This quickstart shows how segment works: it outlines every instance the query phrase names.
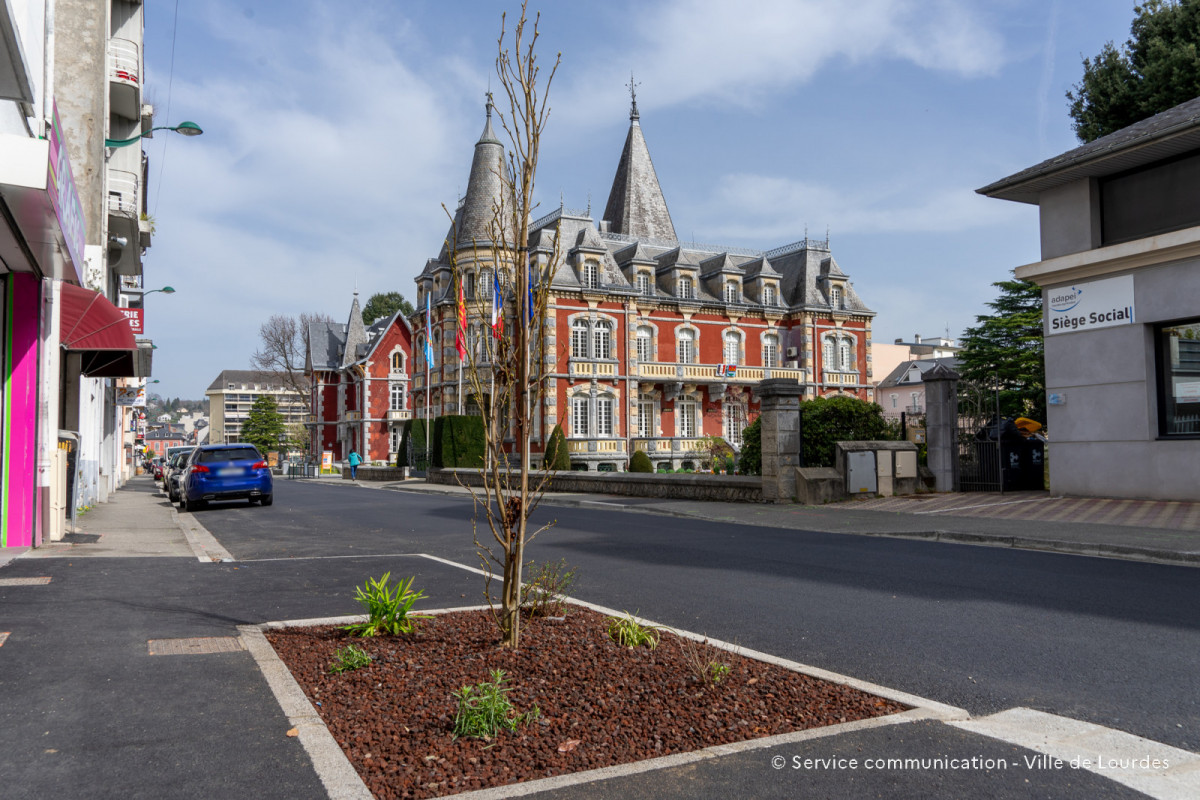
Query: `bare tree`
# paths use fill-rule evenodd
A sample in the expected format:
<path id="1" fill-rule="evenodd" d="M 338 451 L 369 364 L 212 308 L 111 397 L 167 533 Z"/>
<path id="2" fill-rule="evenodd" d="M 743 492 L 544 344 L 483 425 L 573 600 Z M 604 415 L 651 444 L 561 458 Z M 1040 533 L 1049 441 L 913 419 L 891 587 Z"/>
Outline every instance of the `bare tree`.
<path id="1" fill-rule="evenodd" d="M 529 226 L 535 207 L 533 192 L 541 134 L 548 118 L 547 94 L 562 55 L 558 55 L 543 87 L 538 86 L 540 70 L 536 53 L 539 14 L 533 22 L 530 36 L 524 2 L 509 51 L 505 46 L 507 16 L 503 17 L 496 68 L 509 111 L 496 111 L 511 143 L 507 162 L 494 165 L 504 188 L 494 205 L 490 224 L 490 246 L 475 244 L 461 256 L 454 246 L 448 248 L 460 294 L 467 261 L 479 287 L 471 303 L 474 319 L 488 320 L 493 302 L 493 279 L 499 284 L 503 305 L 508 309 L 501 332 L 489 336 L 483 323 L 473 328 L 474 335 L 468 337 L 461 314 L 457 325 L 468 344 L 464 372 L 485 420 L 486 454 L 482 492 L 476 494 L 476 508 L 481 510 L 491 536 L 482 542 L 477 527 L 474 538 L 486 576 L 485 592 L 506 647 L 517 649 L 520 639 L 521 580 L 525 546 L 547 526 L 529 531 L 529 519 L 545 489 L 550 473 L 531 476 L 530 449 L 534 432 L 534 411 L 545 397 L 549 362 L 542 327 L 546 318 L 550 278 L 561 253 L 557 235 L 551 247 L 529 252 Z M 503 576 L 498 608 L 489 589 L 498 568 Z"/>
<path id="2" fill-rule="evenodd" d="M 288 388 L 298 393 L 307 395 L 310 386 L 305 375 L 305 364 L 309 341 L 309 326 L 314 323 L 333 323 L 332 318 L 326 314 L 305 312 L 300 314 L 298 318 L 287 315 L 273 315 L 260 328 L 260 349 L 252 355 L 250 361 L 252 368 L 277 374 Z"/>

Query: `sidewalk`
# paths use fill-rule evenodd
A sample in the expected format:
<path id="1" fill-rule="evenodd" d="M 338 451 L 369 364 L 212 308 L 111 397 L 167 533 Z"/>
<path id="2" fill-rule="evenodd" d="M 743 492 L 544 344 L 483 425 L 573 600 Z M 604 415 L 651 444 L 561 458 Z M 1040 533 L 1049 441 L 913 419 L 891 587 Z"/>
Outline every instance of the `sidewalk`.
<path id="1" fill-rule="evenodd" d="M 541 502 L 546 506 L 598 508 L 785 529 L 918 539 L 1200 566 L 1200 503 L 1167 501 L 1053 497 L 1045 492 L 933 494 L 906 497 L 853 500 L 821 506 L 703 502 L 574 493 L 546 493 Z M 430 484 L 420 478 L 404 482 L 378 485 L 382 489 L 467 497 L 469 492 L 464 487 Z"/>

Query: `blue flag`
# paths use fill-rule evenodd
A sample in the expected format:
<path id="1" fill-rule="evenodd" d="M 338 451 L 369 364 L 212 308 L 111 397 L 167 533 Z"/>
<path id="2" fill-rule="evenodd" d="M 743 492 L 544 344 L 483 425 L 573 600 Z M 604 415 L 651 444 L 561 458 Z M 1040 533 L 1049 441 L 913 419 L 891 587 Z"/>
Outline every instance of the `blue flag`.
<path id="1" fill-rule="evenodd" d="M 430 299 L 430 295 L 426 294 L 426 336 L 424 348 L 426 361 L 429 369 L 432 369 L 434 365 L 434 353 L 432 345 L 431 308 Z"/>

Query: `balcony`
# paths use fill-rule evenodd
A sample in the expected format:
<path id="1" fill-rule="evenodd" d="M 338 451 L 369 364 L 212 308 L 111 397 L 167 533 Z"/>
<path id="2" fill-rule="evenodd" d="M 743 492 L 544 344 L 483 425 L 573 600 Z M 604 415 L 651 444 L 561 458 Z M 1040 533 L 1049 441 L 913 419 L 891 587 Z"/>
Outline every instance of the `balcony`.
<path id="1" fill-rule="evenodd" d="M 705 440 L 697 438 L 657 437 L 653 438 L 636 438 L 632 440 L 632 447 L 636 450 L 642 450 L 652 457 L 659 456 L 665 456 L 673 454 L 689 456 L 704 452 Z"/>
<path id="2" fill-rule="evenodd" d="M 742 385 L 754 385 L 766 379 L 785 378 L 802 382 L 806 379 L 804 369 L 776 367 L 772 368 L 737 366 L 734 376 L 724 376 L 724 365 L 712 365 L 665 363 L 641 363 L 638 367 L 638 377 L 652 382 L 671 381 L 681 381 L 689 383 L 728 383 Z"/>
<path id="3" fill-rule="evenodd" d="M 412 410 L 391 409 L 387 411 L 387 421 L 391 422 L 406 421 L 412 418 Z"/>
<path id="4" fill-rule="evenodd" d="M 616 362 L 597 362 L 582 360 L 572 360 L 570 364 L 570 373 L 571 377 L 588 378 L 594 377 L 611 379 L 618 375 Z"/>
<path id="5" fill-rule="evenodd" d="M 141 56 L 139 47 L 134 41 L 118 38 L 111 38 L 108 45 L 108 69 L 111 109 L 113 113 L 130 120 L 139 120 L 141 113 Z"/>
<path id="6" fill-rule="evenodd" d="M 344 416 L 342 422 L 359 422 L 362 418 L 362 413 L 359 411 L 347 411 Z"/>
<path id="7" fill-rule="evenodd" d="M 614 454 L 624 454 L 626 441 L 622 439 L 568 439 L 568 451 L 573 454 L 597 454 L 601 455 Z"/>
<path id="8" fill-rule="evenodd" d="M 137 173 L 124 170 L 110 168 L 108 172 L 108 210 L 110 215 L 135 220 L 140 217 L 140 198 L 139 193 L 140 177 Z"/>

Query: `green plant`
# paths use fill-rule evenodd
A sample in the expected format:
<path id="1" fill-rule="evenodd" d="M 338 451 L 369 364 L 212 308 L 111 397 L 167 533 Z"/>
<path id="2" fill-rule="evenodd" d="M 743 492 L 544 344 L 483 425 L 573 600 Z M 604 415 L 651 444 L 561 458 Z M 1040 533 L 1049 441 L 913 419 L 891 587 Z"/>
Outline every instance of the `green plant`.
<path id="1" fill-rule="evenodd" d="M 762 467 L 761 432 L 761 416 L 743 430 L 743 442 L 737 470 L 743 475 L 760 475 Z"/>
<path id="2" fill-rule="evenodd" d="M 608 635 L 618 644 L 632 649 L 643 645 L 653 649 L 660 643 L 660 630 L 654 626 L 640 624 L 630 613 L 626 612 L 624 617 L 607 617 Z"/>
<path id="3" fill-rule="evenodd" d="M 458 702 L 454 721 L 453 732 L 455 738 L 462 736 L 491 739 L 502 729 L 515 730 L 518 725 L 526 724 L 542 715 L 540 709 L 536 704 L 532 710 L 523 715 L 515 713 L 508 697 L 509 688 L 505 686 L 506 674 L 503 670 L 498 669 L 491 671 L 491 681 L 482 682 L 474 686 L 464 686 L 451 694 Z"/>
<path id="4" fill-rule="evenodd" d="M 561 425 L 556 424 L 547 441 L 544 462 L 544 469 L 551 470 L 565 471 L 571 469 L 570 459 L 568 447 Z"/>
<path id="5" fill-rule="evenodd" d="M 482 416 L 460 415 L 446 415 L 435 419 L 433 423 L 432 456 L 433 466 L 441 468 L 482 468 L 485 463 L 485 453 L 486 449 L 484 423 Z"/>
<path id="6" fill-rule="evenodd" d="M 530 579 L 521 586 L 520 608 L 529 616 L 561 616 L 565 610 L 567 593 L 575 579 L 577 568 L 569 567 L 565 559 L 555 562 L 547 562 L 535 567 L 531 561 L 530 566 Z"/>
<path id="7" fill-rule="evenodd" d="M 725 459 L 724 470 L 727 475 L 731 475 L 734 474 L 735 467 L 734 462 L 734 457 L 731 455 L 727 455 Z"/>
<path id="8" fill-rule="evenodd" d="M 365 585 L 356 589 L 356 599 L 367 611 L 367 621 L 345 625 L 342 629 L 359 636 L 377 636 L 384 632 L 392 635 L 409 634 L 415 630 L 417 621 L 432 618 L 427 615 L 416 615 L 409 612 L 416 601 L 426 597 L 423 591 L 412 591 L 411 586 L 416 577 L 411 577 L 407 581 L 398 581 L 394 588 L 389 585 L 390 575 L 388 571 L 379 580 L 368 578 Z"/>
<path id="9" fill-rule="evenodd" d="M 676 639 L 684 662 L 693 676 L 700 682 L 714 685 L 721 682 L 731 671 L 729 664 L 722 660 L 728 654 L 723 650 L 713 645 L 706 639 L 700 641 L 676 635 Z"/>
<path id="10" fill-rule="evenodd" d="M 800 405 L 803 445 L 804 467 L 832 467 L 835 463 L 836 443 L 840 441 L 888 441 L 896 439 L 893 429 L 882 416 L 882 409 L 877 403 L 869 403 L 850 396 L 837 396 L 804 401 Z"/>
<path id="11" fill-rule="evenodd" d="M 644 451 L 636 450 L 631 457 L 629 467 L 629 472 L 653 473 L 654 469 L 649 457 Z"/>
<path id="12" fill-rule="evenodd" d="M 330 672 L 337 674 L 347 671 L 352 671 L 367 666 L 373 658 L 365 650 L 351 644 L 336 650 L 335 655 L 335 661 L 331 664 Z"/>

